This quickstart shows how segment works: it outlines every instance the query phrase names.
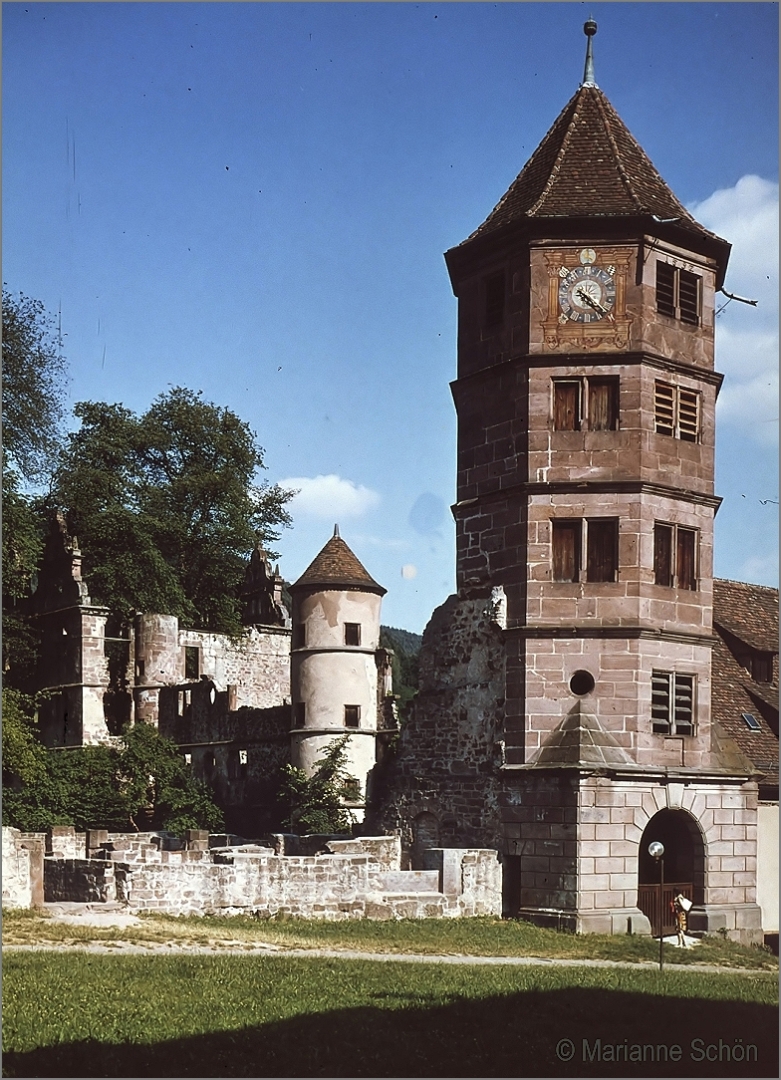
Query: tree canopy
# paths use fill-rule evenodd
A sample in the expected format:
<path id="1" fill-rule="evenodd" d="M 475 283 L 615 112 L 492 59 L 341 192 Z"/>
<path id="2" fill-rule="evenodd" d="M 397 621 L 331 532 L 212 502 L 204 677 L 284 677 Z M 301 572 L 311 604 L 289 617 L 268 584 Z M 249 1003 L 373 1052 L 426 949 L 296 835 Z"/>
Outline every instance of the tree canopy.
<path id="1" fill-rule="evenodd" d="M 2 585 L 3 670 L 25 678 L 33 665 L 36 648 L 35 634 L 23 615 L 24 601 L 29 594 L 42 549 L 43 518 L 38 500 L 23 491 L 24 485 L 40 484 L 51 476 L 61 443 L 60 426 L 63 418 L 66 383 L 66 362 L 61 352 L 52 317 L 46 313 L 43 304 L 22 294 L 15 295 L 2 288 L 2 351 L 3 373 L 2 421 L 3 428 L 2 475 L 3 520 L 2 537 L 3 580 Z"/>
<path id="2" fill-rule="evenodd" d="M 292 494 L 276 486 L 256 482 L 256 473 L 263 468 L 263 452 L 249 426 L 230 410 L 204 401 L 201 395 L 180 387 L 159 396 L 142 416 L 123 407 L 99 402 L 80 402 L 75 409 L 82 427 L 69 436 L 54 487 L 54 499 L 66 512 L 69 531 L 79 537 L 84 557 L 84 572 L 93 599 L 126 616 L 137 609 L 178 615 L 184 624 L 237 635 L 241 629 L 238 593 L 248 556 L 258 540 L 266 547 L 278 539 L 280 528 L 290 523 L 285 506 Z"/>
<path id="3" fill-rule="evenodd" d="M 11 723 L 7 731 L 7 712 L 3 719 L 3 824 L 38 832 L 59 824 L 72 824 L 79 830 L 98 828 L 121 830 L 165 829 L 179 835 L 188 828 L 205 828 L 215 831 L 223 828 L 223 817 L 208 788 L 193 777 L 174 743 L 158 734 L 154 728 L 141 722 L 126 731 L 118 747 L 86 747 L 46 752 L 35 739 L 21 698 L 12 691 L 8 700 L 11 706 Z"/>
<path id="4" fill-rule="evenodd" d="M 4 471 L 10 466 L 28 482 L 38 481 L 48 475 L 59 445 L 58 433 L 64 413 L 65 390 L 67 381 L 66 366 L 52 316 L 47 313 L 42 303 L 21 293 L 13 295 L 3 287 L 2 300 L 2 335 L 3 397 L 2 410 Z"/>

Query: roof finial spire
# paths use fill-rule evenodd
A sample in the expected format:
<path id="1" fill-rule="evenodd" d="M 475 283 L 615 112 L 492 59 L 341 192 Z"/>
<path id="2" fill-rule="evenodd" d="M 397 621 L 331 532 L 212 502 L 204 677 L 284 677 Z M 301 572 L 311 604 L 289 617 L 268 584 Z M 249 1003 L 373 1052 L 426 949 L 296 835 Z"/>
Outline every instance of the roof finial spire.
<path id="1" fill-rule="evenodd" d="M 334 528 L 334 532 L 333 536 L 335 537 L 339 537 L 340 539 L 339 525 L 335 523 Z"/>
<path id="2" fill-rule="evenodd" d="M 584 31 L 588 40 L 583 80 L 581 86 L 596 86 L 594 71 L 594 65 L 592 49 L 592 37 L 597 33 L 597 23 L 591 17 L 584 25 Z"/>

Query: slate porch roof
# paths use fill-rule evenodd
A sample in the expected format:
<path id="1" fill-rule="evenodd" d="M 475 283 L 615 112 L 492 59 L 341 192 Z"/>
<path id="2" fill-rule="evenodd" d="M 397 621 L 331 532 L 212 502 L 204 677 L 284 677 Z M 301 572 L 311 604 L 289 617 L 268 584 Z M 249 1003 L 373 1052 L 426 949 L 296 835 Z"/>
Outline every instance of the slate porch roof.
<path id="1" fill-rule="evenodd" d="M 320 587 L 336 589 L 344 588 L 376 593 L 382 596 L 388 591 L 372 578 L 336 530 L 334 534 L 304 572 L 290 588 L 290 591 Z"/>
<path id="2" fill-rule="evenodd" d="M 779 759 L 778 726 L 778 590 L 762 586 L 719 579 L 715 579 L 713 608 L 714 644 L 712 667 L 712 716 L 738 744 L 741 749 L 766 776 L 768 783 L 777 783 Z M 756 651 L 773 654 L 773 683 L 761 683 L 754 681 L 735 655 L 735 647 L 741 643 Z M 761 726 L 759 731 L 751 731 L 742 718 L 742 713 L 753 714 Z"/>
<path id="3" fill-rule="evenodd" d="M 698 223 L 675 196 L 601 90 L 593 85 L 583 85 L 568 102 L 521 172 L 488 217 L 462 244 L 518 221 L 567 217 L 588 218 L 655 216 L 661 219 L 677 219 L 677 226 L 723 245 L 724 263 L 730 246 Z"/>

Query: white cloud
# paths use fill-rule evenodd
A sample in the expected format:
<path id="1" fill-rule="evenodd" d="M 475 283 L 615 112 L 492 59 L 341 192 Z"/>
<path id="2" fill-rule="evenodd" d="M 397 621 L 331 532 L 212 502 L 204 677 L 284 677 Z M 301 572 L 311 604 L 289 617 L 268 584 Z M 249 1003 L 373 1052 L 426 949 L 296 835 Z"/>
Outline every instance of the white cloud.
<path id="1" fill-rule="evenodd" d="M 778 435 L 778 196 L 779 186 L 752 174 L 741 178 L 733 188 L 720 190 L 689 209 L 703 225 L 731 242 L 732 248 L 725 285 L 729 292 L 758 301 L 756 309 L 732 300 L 716 321 L 716 367 L 726 375 L 717 405 L 719 422 L 730 425 L 761 443 L 776 442 Z M 717 295 L 717 308 L 728 298 Z"/>
<path id="2" fill-rule="evenodd" d="M 413 580 L 417 575 L 417 569 L 415 565 L 411 564 L 405 564 L 401 569 L 401 575 L 404 580 Z"/>
<path id="3" fill-rule="evenodd" d="M 380 496 L 370 489 L 334 474 L 283 479 L 278 482 L 280 487 L 296 492 L 290 506 L 293 514 L 303 514 L 335 521 L 341 519 L 358 518 L 380 503 Z"/>

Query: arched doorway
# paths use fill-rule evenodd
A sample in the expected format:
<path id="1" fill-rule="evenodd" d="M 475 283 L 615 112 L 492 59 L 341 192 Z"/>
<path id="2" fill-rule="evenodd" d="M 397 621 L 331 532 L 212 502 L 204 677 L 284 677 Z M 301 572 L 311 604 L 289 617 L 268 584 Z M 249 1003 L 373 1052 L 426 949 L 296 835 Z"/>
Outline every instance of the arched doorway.
<path id="1" fill-rule="evenodd" d="M 648 853 L 649 843 L 659 840 L 664 846 L 664 884 L 661 902 L 661 913 L 664 919 L 663 929 L 665 934 L 675 933 L 674 913 L 670 910 L 673 897 L 679 892 L 697 904 L 703 902 L 705 861 L 703 839 L 695 821 L 686 811 L 665 809 L 658 812 L 649 822 L 642 835 L 638 859 L 638 907 L 650 920 L 653 934 L 659 934 L 660 901 L 659 892 L 660 866 Z"/>

